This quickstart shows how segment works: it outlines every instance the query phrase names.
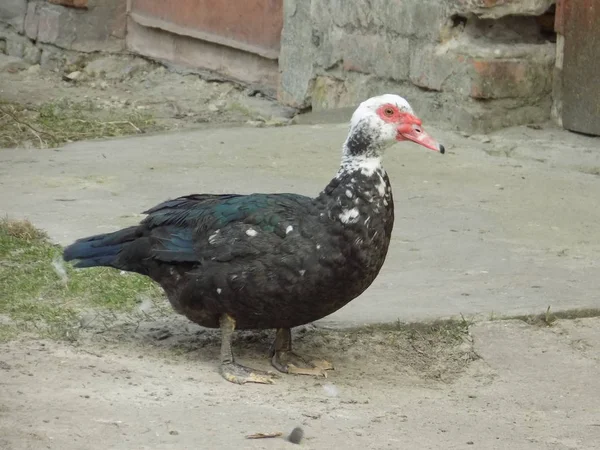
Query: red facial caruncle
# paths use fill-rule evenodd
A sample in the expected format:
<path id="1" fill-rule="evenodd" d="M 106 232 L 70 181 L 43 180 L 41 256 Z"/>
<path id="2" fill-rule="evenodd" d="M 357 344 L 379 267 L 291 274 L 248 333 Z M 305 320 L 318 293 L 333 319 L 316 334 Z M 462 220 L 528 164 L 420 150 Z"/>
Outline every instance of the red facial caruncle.
<path id="1" fill-rule="evenodd" d="M 392 124 L 397 124 L 397 130 L 396 141 L 402 141 L 409 140 L 432 150 L 445 153 L 445 148 L 424 131 L 422 127 L 422 121 L 412 114 L 400 110 L 396 105 L 390 104 L 385 104 L 377 109 L 377 114 L 384 122 Z"/>

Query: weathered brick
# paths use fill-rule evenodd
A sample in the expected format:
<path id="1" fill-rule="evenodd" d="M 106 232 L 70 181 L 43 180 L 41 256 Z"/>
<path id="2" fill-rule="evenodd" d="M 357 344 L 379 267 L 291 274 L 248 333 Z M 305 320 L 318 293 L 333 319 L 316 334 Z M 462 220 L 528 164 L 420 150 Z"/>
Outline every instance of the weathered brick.
<path id="1" fill-rule="evenodd" d="M 516 47 L 478 45 L 473 42 L 462 41 L 462 45 L 450 48 L 446 45 L 417 47 L 411 57 L 410 80 L 416 85 L 430 90 L 452 92 L 478 99 L 486 99 L 534 97 L 550 91 L 552 68 L 554 61 L 554 47 L 550 44 L 533 44 Z"/>
<path id="2" fill-rule="evenodd" d="M 557 0 L 556 2 L 555 19 L 554 28 L 557 33 L 564 35 L 565 14 L 568 14 L 569 2 L 565 0 Z"/>
<path id="3" fill-rule="evenodd" d="M 8 24 L 15 28 L 17 32 L 22 33 L 24 24 L 25 16 L 27 8 L 27 0 L 2 0 L 0 6 L 0 22 Z"/>
<path id="4" fill-rule="evenodd" d="M 537 61 L 526 59 L 503 60 L 499 59 L 472 59 L 469 63 L 472 69 L 470 71 L 472 75 L 469 95 L 474 98 L 483 99 L 526 97 L 535 97 L 551 91 L 553 60 Z"/>
<path id="5" fill-rule="evenodd" d="M 88 0 L 47 0 L 51 3 L 64 6 L 78 8 L 87 8 L 88 6 Z"/>
<path id="6" fill-rule="evenodd" d="M 451 9 L 466 14 L 474 14 L 481 18 L 486 18 L 495 19 L 511 15 L 539 15 L 545 12 L 551 5 L 555 3 L 555 0 L 451 0 L 450 5 Z"/>

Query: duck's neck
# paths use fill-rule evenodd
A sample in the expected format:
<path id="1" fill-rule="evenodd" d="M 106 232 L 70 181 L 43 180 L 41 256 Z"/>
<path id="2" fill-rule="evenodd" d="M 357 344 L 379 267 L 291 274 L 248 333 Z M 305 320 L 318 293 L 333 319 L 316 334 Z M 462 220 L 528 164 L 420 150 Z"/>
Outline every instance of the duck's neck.
<path id="1" fill-rule="evenodd" d="M 341 164 L 337 174 L 320 194 L 319 199 L 332 213 L 332 217 L 336 217 L 345 224 L 359 222 L 359 215 L 364 215 L 364 220 L 372 214 L 384 214 L 392 212 L 393 206 L 391 187 L 386 173 L 382 165 L 381 157 L 377 155 L 354 155 L 348 152 L 345 147 Z"/>
<path id="2" fill-rule="evenodd" d="M 365 176 L 370 176 L 379 171 L 385 173 L 382 166 L 382 155 L 384 150 L 384 146 L 373 127 L 368 126 L 368 123 L 359 123 L 351 129 L 342 149 L 342 159 L 339 171 L 337 177 L 344 176 L 344 174 L 353 173 L 358 171 Z"/>
<path id="3" fill-rule="evenodd" d="M 376 172 L 386 173 L 382 165 L 382 158 L 377 155 L 361 155 L 353 156 L 344 151 L 342 158 L 341 165 L 335 178 L 342 178 L 349 174 L 354 174 L 358 172 L 362 175 L 369 177 L 371 176 Z"/>

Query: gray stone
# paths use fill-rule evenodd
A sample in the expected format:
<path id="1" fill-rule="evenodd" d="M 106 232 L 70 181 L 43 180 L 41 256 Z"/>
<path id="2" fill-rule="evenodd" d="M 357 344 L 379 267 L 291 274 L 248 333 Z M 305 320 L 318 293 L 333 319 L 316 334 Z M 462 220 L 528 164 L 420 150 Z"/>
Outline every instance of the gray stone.
<path id="1" fill-rule="evenodd" d="M 83 11 L 72 8 L 67 8 L 57 5 L 42 3 L 29 12 L 34 15 L 27 20 L 28 34 L 35 34 L 36 24 L 37 22 L 37 41 L 55 45 L 62 48 L 84 52 L 103 51 L 121 51 L 124 47 L 124 39 L 114 37 L 120 34 L 120 21 L 125 19 L 120 16 L 126 12 L 120 10 L 122 2 L 115 0 L 95 3 L 90 9 Z"/>
<path id="2" fill-rule="evenodd" d="M 354 33 L 342 35 L 339 42 L 340 50 L 340 55 L 343 61 L 343 69 L 351 70 L 374 75 L 395 80 L 404 80 L 408 79 L 410 59 L 409 39 L 384 33 L 380 34 L 367 34 Z"/>
<path id="3" fill-rule="evenodd" d="M 291 0 L 285 2 L 280 61 L 280 78 L 279 100 L 286 104 L 297 107 L 305 107 L 310 101 L 312 88 L 316 75 L 326 72 L 335 72 L 338 76 L 345 77 L 339 73 L 339 69 L 376 75 L 380 78 L 400 81 L 409 79 L 411 50 L 410 42 L 416 38 L 437 41 L 448 20 L 448 13 L 444 3 L 437 0 L 424 0 L 420 2 L 400 2 L 392 0 L 361 0 L 354 2 L 339 0 L 313 0 L 309 2 Z"/>
<path id="4" fill-rule="evenodd" d="M 316 49 L 317 39 L 313 39 L 313 28 L 311 22 L 311 2 L 300 0 L 286 0 L 284 4 L 283 19 L 283 25 L 279 63 L 280 77 L 278 91 L 278 99 L 283 103 L 293 107 L 302 108 L 310 105 L 310 94 L 315 76 L 313 66 L 313 62 Z"/>
<path id="5" fill-rule="evenodd" d="M 40 65 L 42 69 L 47 70 L 54 71 L 58 71 L 64 65 L 65 59 L 64 53 L 60 49 L 49 46 L 45 46 L 42 50 L 40 61 Z"/>
<path id="6" fill-rule="evenodd" d="M 70 80 L 74 81 L 78 80 L 82 78 L 83 72 L 79 71 L 75 71 L 66 75 L 65 77 Z"/>
<path id="7" fill-rule="evenodd" d="M 315 0 L 330 5 L 329 15 L 336 26 L 344 28 L 349 27 L 368 33 L 389 32 L 402 36 L 424 38 L 437 41 L 441 29 L 449 17 L 445 2 L 437 0 L 405 1 L 400 2 L 396 0 L 361 0 L 349 2 L 345 0 Z"/>
<path id="8" fill-rule="evenodd" d="M 22 33 L 27 6 L 27 0 L 2 0 L 0 7 L 0 21 L 14 27 L 17 32 Z"/>
<path id="9" fill-rule="evenodd" d="M 41 70 L 41 68 L 39 64 L 36 64 L 31 66 L 27 69 L 27 73 L 31 75 L 37 75 Z"/>
<path id="10" fill-rule="evenodd" d="M 9 56 L 13 56 L 19 58 L 24 58 L 25 44 L 24 39 L 20 39 L 19 39 L 18 35 L 16 38 L 6 40 L 6 52 Z"/>
<path id="11" fill-rule="evenodd" d="M 440 91 L 446 90 L 459 91 L 464 95 L 468 95 L 468 88 L 467 84 L 468 80 L 467 71 L 466 57 L 449 51 L 448 46 L 442 45 L 422 45 L 424 46 L 414 48 L 410 61 L 410 81 L 416 85 L 425 88 L 429 90 Z M 467 87 L 463 88 L 462 83 Z"/>
<path id="12" fill-rule="evenodd" d="M 358 73 L 346 73 L 343 78 L 327 75 L 320 76 L 316 79 L 312 99 L 312 107 L 315 112 L 332 109 L 344 109 L 344 112 L 356 107 L 360 102 L 370 97 L 387 93 L 393 93 L 406 98 L 415 110 L 419 111 L 422 119 L 427 120 L 438 120 L 439 112 L 443 105 L 439 94 L 431 91 L 424 91 L 416 87 L 412 83 L 380 78 L 376 76 Z"/>
<path id="13" fill-rule="evenodd" d="M 24 70 L 30 66 L 26 62 L 19 58 L 2 54 L 0 54 L 0 72 L 6 72 L 4 71 L 13 72 Z"/>
<path id="14" fill-rule="evenodd" d="M 9 32 L 5 34 L 6 44 L 6 53 L 11 56 L 25 59 L 32 64 L 39 62 L 39 55 L 40 51 L 30 40 L 25 37 L 13 32 Z"/>
<path id="15" fill-rule="evenodd" d="M 555 0 L 520 0 L 516 1 L 486 0 L 451 0 L 450 7 L 458 12 L 465 14 L 474 14 L 481 18 L 497 19 L 505 16 L 516 15 L 520 16 L 527 15 L 537 16 L 542 14 L 550 8 L 555 2 Z"/>
<path id="16" fill-rule="evenodd" d="M 2 39 L 0 39 L 0 54 L 2 54 L 6 53 L 6 40 Z"/>
<path id="17" fill-rule="evenodd" d="M 38 3 L 33 1 L 28 3 L 27 8 L 27 12 L 25 17 L 24 26 L 24 31 L 27 37 L 33 40 L 37 40 L 39 19 L 37 12 Z"/>
<path id="18" fill-rule="evenodd" d="M 32 64 L 37 64 L 40 62 L 41 56 L 41 49 L 32 44 L 25 46 L 23 59 L 29 63 Z"/>

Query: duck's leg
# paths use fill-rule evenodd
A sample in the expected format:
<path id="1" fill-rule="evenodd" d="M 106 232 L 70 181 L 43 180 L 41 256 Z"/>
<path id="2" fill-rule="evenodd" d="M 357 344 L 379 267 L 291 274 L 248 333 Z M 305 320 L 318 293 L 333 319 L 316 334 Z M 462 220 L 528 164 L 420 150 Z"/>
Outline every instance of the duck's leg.
<path id="1" fill-rule="evenodd" d="M 303 358 L 292 351 L 291 334 L 291 329 L 279 328 L 276 333 L 276 338 L 273 347 L 271 364 L 278 370 L 284 373 L 306 375 L 320 376 L 327 377 L 326 370 L 333 370 L 333 365 L 327 361 L 321 360 L 315 360 L 308 362 Z"/>
<path id="2" fill-rule="evenodd" d="M 220 327 L 222 335 L 221 349 L 220 356 L 221 360 L 220 371 L 222 376 L 228 381 L 238 384 L 253 383 L 270 384 L 274 383 L 273 378 L 275 374 L 271 372 L 267 372 L 249 368 L 236 363 L 232 351 L 231 343 L 235 326 L 235 320 L 227 314 L 223 314 L 220 319 Z"/>

